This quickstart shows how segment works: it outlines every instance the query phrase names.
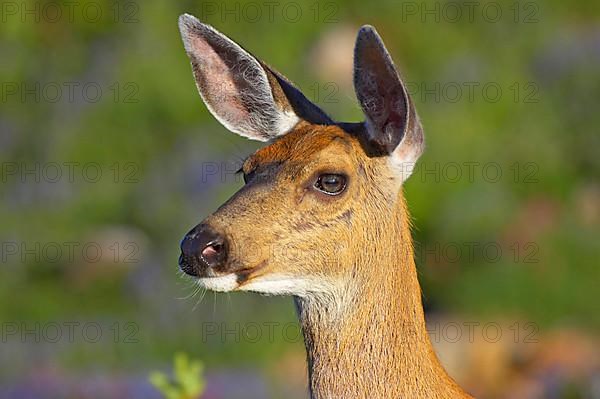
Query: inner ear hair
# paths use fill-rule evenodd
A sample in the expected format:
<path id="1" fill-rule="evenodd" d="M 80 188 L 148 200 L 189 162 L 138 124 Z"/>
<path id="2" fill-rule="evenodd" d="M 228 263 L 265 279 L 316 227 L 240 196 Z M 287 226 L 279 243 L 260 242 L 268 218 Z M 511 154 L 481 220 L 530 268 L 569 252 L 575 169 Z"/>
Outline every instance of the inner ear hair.
<path id="1" fill-rule="evenodd" d="M 193 16 L 185 14 L 180 17 L 179 24 L 184 45 L 191 62 L 197 88 L 209 111 L 228 129 L 242 136 L 261 141 L 267 141 L 287 133 L 302 119 L 314 123 L 323 124 L 332 123 L 325 113 L 312 103 L 282 75 L 267 66 L 235 42 L 212 27 L 201 22 Z"/>
<path id="2" fill-rule="evenodd" d="M 393 152 L 403 138 L 409 119 L 409 108 L 410 102 L 405 88 L 389 54 L 381 39 L 373 27 L 364 25 L 359 31 L 355 47 L 354 64 L 354 83 L 357 97 L 366 117 L 367 131 L 374 146 L 379 146 L 381 150 L 389 154 Z"/>
<path id="3" fill-rule="evenodd" d="M 404 181 L 411 174 L 415 163 L 423 151 L 424 145 L 423 130 L 416 112 L 407 90 L 382 40 L 373 27 L 367 25 L 362 27 L 358 34 L 355 47 L 354 62 L 354 83 L 357 97 L 366 118 L 362 141 L 366 148 L 370 148 L 377 155 L 389 155 L 395 167 Z"/>

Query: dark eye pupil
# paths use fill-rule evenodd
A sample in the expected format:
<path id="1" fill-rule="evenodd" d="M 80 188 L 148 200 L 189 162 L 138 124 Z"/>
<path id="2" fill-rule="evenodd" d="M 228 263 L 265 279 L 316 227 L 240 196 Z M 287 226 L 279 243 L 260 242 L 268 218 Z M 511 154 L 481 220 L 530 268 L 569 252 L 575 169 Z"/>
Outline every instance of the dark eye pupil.
<path id="1" fill-rule="evenodd" d="M 320 176 L 315 185 L 317 189 L 318 189 L 329 194 L 337 194 L 341 192 L 345 188 L 346 180 L 345 176 L 336 174 L 324 174 Z"/>
<path id="2" fill-rule="evenodd" d="M 324 188 L 329 189 L 329 191 L 335 191 L 337 187 L 339 187 L 341 180 L 338 176 L 332 175 L 328 175 L 322 180 L 322 184 Z"/>

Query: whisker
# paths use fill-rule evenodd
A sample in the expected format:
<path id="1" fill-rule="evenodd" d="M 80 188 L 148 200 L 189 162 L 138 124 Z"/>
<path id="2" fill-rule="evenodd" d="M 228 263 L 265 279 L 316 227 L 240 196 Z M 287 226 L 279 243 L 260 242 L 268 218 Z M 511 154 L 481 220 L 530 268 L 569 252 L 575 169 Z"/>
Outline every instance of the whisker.
<path id="1" fill-rule="evenodd" d="M 176 299 L 181 300 L 187 300 L 194 297 L 198 292 L 200 287 L 184 273 L 180 271 L 179 276 L 186 286 L 184 289 L 193 288 L 192 292 L 189 294 L 181 297 L 177 297 Z"/>
<path id="2" fill-rule="evenodd" d="M 198 292 L 202 291 L 202 293 L 196 303 L 192 308 L 192 312 L 194 312 L 200 303 L 201 303 L 205 296 L 207 291 L 207 289 L 202 289 L 202 287 L 198 286 Z"/>
<path id="3" fill-rule="evenodd" d="M 213 312 L 213 320 L 216 314 L 216 310 L 217 296 L 216 292 L 212 292 L 214 293 Z"/>
<path id="4" fill-rule="evenodd" d="M 177 299 L 182 300 L 187 300 L 192 298 L 199 292 L 199 288 L 201 287 L 195 286 L 190 294 L 181 297 L 177 297 Z M 191 286 L 190 288 L 192 288 Z"/>

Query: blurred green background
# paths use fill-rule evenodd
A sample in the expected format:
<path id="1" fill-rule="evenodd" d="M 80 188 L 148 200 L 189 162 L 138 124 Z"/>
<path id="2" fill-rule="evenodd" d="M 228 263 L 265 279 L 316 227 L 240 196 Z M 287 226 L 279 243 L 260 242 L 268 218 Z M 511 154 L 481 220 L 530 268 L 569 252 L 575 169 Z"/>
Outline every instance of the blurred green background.
<path id="1" fill-rule="evenodd" d="M 246 2 L 150 0 L 146 1 L 2 2 L 0 18 L 0 178 L 0 398 L 159 398 L 147 378 L 152 370 L 169 370 L 175 352 L 181 351 L 203 361 L 207 384 L 203 398 L 306 398 L 304 355 L 291 298 L 197 292 L 192 282 L 178 272 L 179 239 L 244 184 L 234 173 L 241 159 L 260 147 L 225 130 L 207 111 L 197 93 L 178 32 L 177 17 L 187 11 L 219 29 L 291 79 L 336 120 L 355 121 L 363 119 L 351 86 L 352 48 L 357 28 L 366 23 L 376 26 L 407 82 L 425 128 L 428 148 L 404 190 L 415 222 L 416 257 L 429 321 L 441 359 L 460 382 L 482 398 L 600 398 L 600 302 L 598 295 L 600 280 L 600 2 L 595 1 L 481 2 L 340 1 Z M 490 340 L 478 326 L 471 340 L 463 327 L 460 342 L 448 337 L 444 325 L 474 323 L 502 325 L 502 339 Z"/>

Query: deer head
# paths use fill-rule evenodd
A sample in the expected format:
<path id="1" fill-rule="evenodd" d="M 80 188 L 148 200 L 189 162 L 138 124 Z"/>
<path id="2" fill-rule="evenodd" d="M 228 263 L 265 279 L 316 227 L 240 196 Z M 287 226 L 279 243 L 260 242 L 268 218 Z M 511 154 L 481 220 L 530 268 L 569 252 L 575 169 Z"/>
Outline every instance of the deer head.
<path id="1" fill-rule="evenodd" d="M 246 159 L 241 170 L 246 184 L 215 212 L 187 233 L 181 244 L 180 268 L 186 273 L 196 277 L 202 287 L 218 291 L 253 291 L 265 294 L 286 294 L 295 296 L 308 354 L 311 398 L 380 398 L 395 397 L 428 398 L 469 397 L 456 385 L 439 364 L 427 335 L 413 254 L 409 218 L 402 192 L 402 184 L 409 177 L 424 146 L 423 130 L 406 89 L 381 39 L 372 26 L 364 26 L 359 30 L 354 52 L 354 87 L 366 121 L 359 123 L 336 123 L 308 99 L 284 77 L 215 29 L 187 14 L 180 17 L 180 28 L 199 92 L 211 113 L 228 129 L 238 134 L 268 143 Z"/>
<path id="2" fill-rule="evenodd" d="M 366 118 L 365 123 L 336 123 L 285 78 L 220 32 L 189 15 L 182 15 L 179 22 L 185 48 L 190 60 L 199 93 L 212 114 L 230 131 L 251 139 L 267 142 L 266 146 L 247 158 L 242 167 L 245 185 L 214 213 L 191 230 L 181 242 L 180 268 L 186 273 L 198 278 L 200 285 L 216 291 L 244 290 L 270 294 L 289 294 L 301 297 L 328 293 L 346 284 L 349 276 L 358 276 L 355 258 L 368 256 L 391 232 L 388 220 L 396 204 L 402 200 L 401 187 L 423 149 L 422 128 L 406 89 L 381 39 L 373 27 L 364 25 L 358 33 L 354 57 L 354 83 L 358 99 Z"/>

